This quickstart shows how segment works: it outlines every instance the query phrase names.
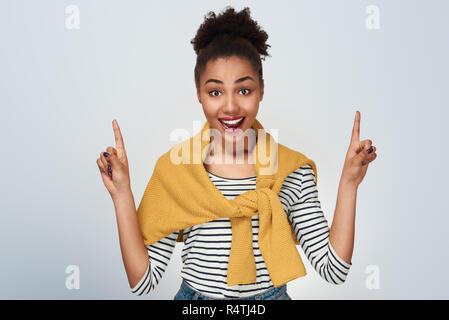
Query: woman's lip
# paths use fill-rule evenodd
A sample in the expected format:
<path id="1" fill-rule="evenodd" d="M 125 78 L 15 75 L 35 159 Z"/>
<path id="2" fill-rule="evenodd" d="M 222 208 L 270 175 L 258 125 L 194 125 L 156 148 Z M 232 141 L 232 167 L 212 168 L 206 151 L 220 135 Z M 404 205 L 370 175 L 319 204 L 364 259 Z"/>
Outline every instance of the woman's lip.
<path id="1" fill-rule="evenodd" d="M 231 117 L 227 117 L 217 118 L 220 120 L 230 121 L 242 118 L 244 118 L 244 116 L 235 116 Z"/>

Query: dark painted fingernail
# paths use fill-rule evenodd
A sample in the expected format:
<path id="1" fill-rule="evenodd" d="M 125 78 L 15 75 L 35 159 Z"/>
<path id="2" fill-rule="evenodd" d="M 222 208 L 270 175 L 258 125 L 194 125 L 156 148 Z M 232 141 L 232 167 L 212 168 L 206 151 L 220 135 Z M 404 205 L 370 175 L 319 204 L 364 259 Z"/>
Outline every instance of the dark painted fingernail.
<path id="1" fill-rule="evenodd" d="M 367 152 L 369 155 L 372 151 L 373 153 L 373 147 L 370 147 L 367 151 Z"/>
<path id="2" fill-rule="evenodd" d="M 108 158 L 109 154 L 108 152 L 104 152 L 103 154 L 106 158 L 107 156 Z"/>

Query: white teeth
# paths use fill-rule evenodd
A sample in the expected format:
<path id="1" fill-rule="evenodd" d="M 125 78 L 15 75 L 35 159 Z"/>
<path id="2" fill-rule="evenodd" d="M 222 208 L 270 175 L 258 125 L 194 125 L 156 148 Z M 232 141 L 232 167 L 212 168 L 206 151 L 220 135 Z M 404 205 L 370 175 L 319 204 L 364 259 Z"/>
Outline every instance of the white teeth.
<path id="1" fill-rule="evenodd" d="M 222 120 L 221 121 L 226 124 L 231 124 L 229 125 L 235 124 L 239 122 L 243 119 L 243 117 L 238 119 L 228 121 Z"/>

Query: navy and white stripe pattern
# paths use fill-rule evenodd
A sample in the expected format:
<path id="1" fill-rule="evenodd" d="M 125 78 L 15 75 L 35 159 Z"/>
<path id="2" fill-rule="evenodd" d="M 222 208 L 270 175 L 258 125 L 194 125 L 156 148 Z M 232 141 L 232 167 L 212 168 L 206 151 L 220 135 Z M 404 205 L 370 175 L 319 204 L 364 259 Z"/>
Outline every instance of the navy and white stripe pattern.
<path id="1" fill-rule="evenodd" d="M 227 267 L 232 238 L 230 218 L 224 218 L 211 221 L 185 229 L 183 233 L 184 246 L 182 252 L 182 258 L 183 266 L 181 275 L 191 286 L 205 295 L 215 298 L 239 298 L 257 294 L 274 287 L 271 281 L 258 245 L 259 216 L 255 214 L 252 218 L 253 236 L 253 247 L 256 264 L 256 282 L 251 284 L 244 284 L 231 286 L 227 286 Z M 308 260 L 321 277 L 331 284 L 342 284 L 347 277 L 351 264 L 340 258 L 330 244 L 328 223 L 321 209 L 314 172 L 310 165 L 304 165 L 293 172 L 285 179 L 279 195 L 281 203 L 295 231 L 299 243 Z M 149 257 L 149 264 L 146 272 L 139 282 L 131 291 L 134 295 L 146 294 L 154 289 L 161 279 L 171 257 L 179 231 L 172 234 L 151 245 L 147 246 Z M 237 179 L 222 178 L 209 172 L 209 176 L 211 180 L 227 199 L 231 199 L 249 190 L 254 190 L 256 186 L 256 177 Z"/>

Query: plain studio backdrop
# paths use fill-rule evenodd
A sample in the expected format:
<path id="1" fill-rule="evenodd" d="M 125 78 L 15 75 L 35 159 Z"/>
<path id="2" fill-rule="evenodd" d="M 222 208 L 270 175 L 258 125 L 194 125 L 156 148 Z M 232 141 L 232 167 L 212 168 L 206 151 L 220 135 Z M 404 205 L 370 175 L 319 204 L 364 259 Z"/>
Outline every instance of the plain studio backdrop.
<path id="1" fill-rule="evenodd" d="M 350 273 L 344 285 L 330 285 L 316 273 L 299 246 L 308 274 L 288 283 L 288 291 L 293 299 L 448 299 L 449 254 L 447 250 L 448 202 L 447 135 L 449 67 L 448 21 L 449 4 L 445 1 L 343 1 L 237 1 L 26 1 L 7 0 L 0 3 L 0 69 L 1 143 L 0 299 L 173 299 L 181 282 L 181 242 L 177 244 L 169 265 L 156 289 L 147 296 L 136 297 L 131 294 L 121 257 L 115 213 L 112 201 L 101 179 L 96 160 L 108 146 L 115 146 L 111 120 L 117 119 L 122 131 L 130 165 L 131 185 L 137 207 L 158 157 L 177 142 L 169 138 L 175 129 L 185 129 L 193 136 L 193 122 L 204 124 L 205 118 L 196 96 L 193 73 L 196 56 L 190 43 L 208 11 L 220 12 L 228 4 L 239 10 L 249 5 L 252 16 L 269 35 L 269 56 L 263 63 L 265 94 L 257 116 L 266 129 L 279 129 L 279 142 L 308 156 L 317 163 L 319 200 L 330 227 L 333 218 L 340 175 L 349 143 L 356 109 L 361 111 L 361 140 L 372 139 L 378 153 L 358 191 L 355 244 Z M 70 280 L 77 276 L 80 289 L 71 289 Z"/>

